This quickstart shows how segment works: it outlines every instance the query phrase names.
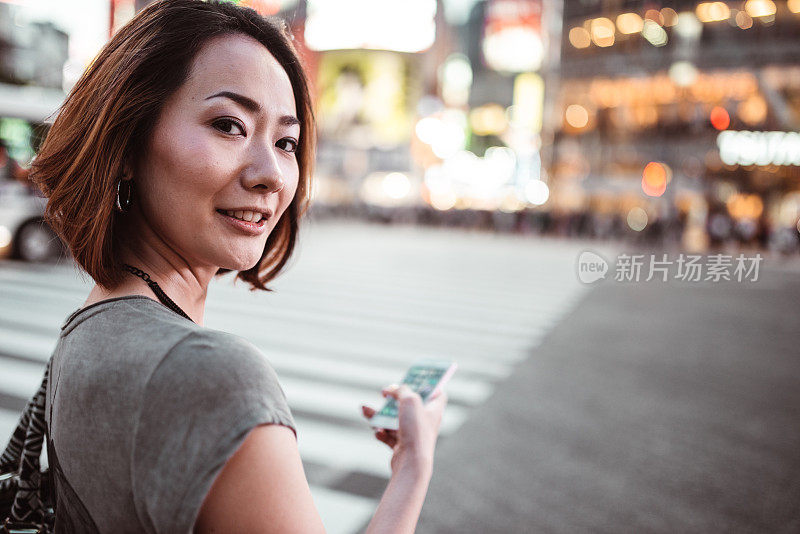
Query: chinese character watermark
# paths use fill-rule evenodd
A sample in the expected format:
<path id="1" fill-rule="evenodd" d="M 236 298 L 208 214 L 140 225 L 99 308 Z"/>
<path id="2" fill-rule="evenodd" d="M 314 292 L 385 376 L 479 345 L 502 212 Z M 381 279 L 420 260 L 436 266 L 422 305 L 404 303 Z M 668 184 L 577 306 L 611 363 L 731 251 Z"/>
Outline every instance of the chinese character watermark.
<path id="1" fill-rule="evenodd" d="M 613 281 L 620 282 L 658 281 L 665 282 L 672 280 L 686 282 L 718 282 L 722 281 L 753 282 L 759 281 L 759 269 L 764 257 L 759 253 L 749 257 L 742 254 L 735 256 L 719 254 L 705 256 L 682 253 L 673 258 L 666 254 L 619 254 L 613 266 L 600 255 L 590 251 L 585 251 L 580 254 L 577 264 L 577 273 L 580 281 L 587 285 L 606 278 L 608 273 L 613 271 Z"/>

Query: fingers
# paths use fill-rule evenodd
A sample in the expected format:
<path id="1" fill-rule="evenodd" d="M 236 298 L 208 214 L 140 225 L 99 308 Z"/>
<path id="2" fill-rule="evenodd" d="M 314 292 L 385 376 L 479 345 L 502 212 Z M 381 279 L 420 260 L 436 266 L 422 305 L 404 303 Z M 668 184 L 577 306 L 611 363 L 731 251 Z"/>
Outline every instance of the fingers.
<path id="1" fill-rule="evenodd" d="M 405 399 L 417 399 L 421 401 L 421 396 L 406 384 L 394 384 L 389 386 L 388 386 L 382 390 L 383 397 L 390 396 L 394 398 L 399 402 L 401 402 Z"/>
<path id="2" fill-rule="evenodd" d="M 394 448 L 397 443 L 397 438 L 396 431 L 389 430 L 385 429 L 380 429 L 375 432 L 375 437 L 380 441 L 386 444 L 391 448 Z"/>
<path id="3" fill-rule="evenodd" d="M 428 398 L 428 402 L 426 404 L 430 406 L 433 405 L 433 406 L 446 405 L 448 401 L 448 397 L 447 393 L 443 390 L 439 390 L 436 394 Z"/>
<path id="4" fill-rule="evenodd" d="M 417 394 L 406 384 L 393 384 L 382 389 L 382 394 L 384 397 L 389 396 L 393 397 L 396 399 L 398 399 L 409 394 Z"/>
<path id="5" fill-rule="evenodd" d="M 397 393 L 400 386 L 397 384 L 393 384 L 388 386 L 387 386 L 381 390 L 381 393 L 383 397 L 391 396 L 395 398 L 397 398 Z"/>
<path id="6" fill-rule="evenodd" d="M 396 431 L 385 429 L 380 429 L 375 431 L 375 437 L 380 441 L 386 444 L 392 449 L 397 443 L 397 436 Z M 365 417 L 369 419 L 376 413 L 375 409 L 366 405 L 361 405 L 362 413 Z"/>

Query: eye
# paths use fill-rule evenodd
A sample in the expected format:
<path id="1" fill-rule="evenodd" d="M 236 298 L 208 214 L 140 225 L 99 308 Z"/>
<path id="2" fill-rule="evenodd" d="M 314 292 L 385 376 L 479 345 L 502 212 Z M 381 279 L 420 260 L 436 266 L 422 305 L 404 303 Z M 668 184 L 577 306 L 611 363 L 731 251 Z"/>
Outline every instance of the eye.
<path id="1" fill-rule="evenodd" d="M 214 121 L 212 124 L 216 129 L 226 134 L 231 135 L 239 135 L 246 136 L 243 125 L 239 121 L 229 118 L 222 118 Z M 238 128 L 238 133 L 236 131 Z"/>
<path id="2" fill-rule="evenodd" d="M 298 143 L 295 139 L 286 137 L 280 140 L 275 145 L 287 152 L 291 153 L 296 152 L 298 147 Z"/>

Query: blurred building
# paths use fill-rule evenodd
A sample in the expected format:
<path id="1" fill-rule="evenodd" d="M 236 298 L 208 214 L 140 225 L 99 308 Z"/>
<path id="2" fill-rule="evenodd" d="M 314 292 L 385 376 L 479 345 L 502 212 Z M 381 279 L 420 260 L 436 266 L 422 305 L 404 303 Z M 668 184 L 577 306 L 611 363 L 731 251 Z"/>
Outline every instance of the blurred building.
<path id="1" fill-rule="evenodd" d="M 796 247 L 800 204 L 800 74 L 800 0 L 753 0 L 729 2 L 584 0 L 564 3 L 561 74 L 556 107 L 560 114 L 554 144 L 552 211 L 578 218 L 587 234 L 606 235 L 614 232 L 649 233 L 680 240 L 686 248 L 703 250 L 709 245 L 732 243 Z"/>
<path id="2" fill-rule="evenodd" d="M 62 85 L 62 70 L 67 58 L 68 48 L 68 35 L 50 23 L 40 22 L 20 23 L 15 20 L 14 6 L 10 4 L 0 3 L 0 82 L 23 85 L 32 85 L 60 89 Z"/>
<path id="3" fill-rule="evenodd" d="M 41 127 L 46 119 L 60 104 L 64 97 L 62 90 L 63 70 L 68 54 L 68 34 L 47 22 L 30 22 L 19 16 L 23 6 L 0 2 L 0 139 L 8 146 L 10 156 L 26 165 L 34 153 L 44 131 Z"/>
<path id="4" fill-rule="evenodd" d="M 308 50 L 316 87 L 320 136 L 315 206 L 393 220 L 494 225 L 497 214 L 511 214 L 546 203 L 548 193 L 540 154 L 544 99 L 544 74 L 551 63 L 541 0 L 493 0 L 461 3 L 468 13 L 459 20 L 447 11 L 457 3 L 437 0 L 350 2 L 346 11 L 333 2 L 310 0 L 284 14 L 292 21 L 302 17 L 302 41 Z"/>
<path id="5" fill-rule="evenodd" d="M 363 214 L 397 212 L 421 204 L 422 168 L 415 163 L 411 150 L 414 127 L 419 118 L 419 105 L 425 106 L 426 96 L 436 91 L 437 69 L 446 56 L 448 38 L 440 0 L 415 0 L 401 3 L 382 0 L 349 2 L 346 10 L 339 4 L 322 0 L 309 0 L 299 3 L 286 14 L 295 29 L 297 40 L 304 48 L 315 92 L 319 133 L 315 198 L 316 209 Z"/>

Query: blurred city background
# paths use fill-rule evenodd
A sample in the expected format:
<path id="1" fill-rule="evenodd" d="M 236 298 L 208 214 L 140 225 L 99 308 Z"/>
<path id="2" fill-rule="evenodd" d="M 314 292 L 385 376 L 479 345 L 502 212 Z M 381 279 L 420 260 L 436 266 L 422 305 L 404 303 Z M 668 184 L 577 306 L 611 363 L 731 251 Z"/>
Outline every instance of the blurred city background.
<path id="1" fill-rule="evenodd" d="M 286 20 L 304 57 L 313 85 L 320 128 L 313 211 L 316 216 L 489 229 L 497 231 L 664 243 L 700 253 L 720 247 L 757 248 L 795 255 L 800 248 L 800 60 L 797 53 L 800 30 L 800 0 L 713 2 L 474 0 L 345 1 L 241 0 L 242 4 Z M 15 176 L 24 182 L 25 171 L 61 101 L 107 38 L 147 2 L 128 0 L 8 0 L 0 2 L 0 138 L 8 149 L 0 152 L 0 167 L 6 180 Z M 31 257 L 51 254 L 36 230 L 14 227 L 10 220 L 0 231 L 0 248 L 17 248 Z"/>
<path id="2" fill-rule="evenodd" d="M 358 404 L 373 398 L 420 354 L 458 360 L 431 490 L 418 532 L 621 532 L 799 531 L 800 370 L 796 318 L 800 281 L 800 0 L 675 1 L 591 0 L 238 0 L 242 4 L 287 21 L 311 78 L 320 132 L 312 206 L 298 258 L 272 295 L 253 295 L 229 284 L 215 284 L 209 296 L 208 326 L 241 334 L 260 346 L 275 365 L 298 423 L 299 444 L 312 489 L 330 533 L 363 530 L 387 480 L 389 454 L 359 419 Z M 109 37 L 149 2 L 140 0 L 0 0 L 0 257 L 0 356 L 0 438 L 4 439 L 38 383 L 64 317 L 83 303 L 91 283 L 76 273 L 58 240 L 41 220 L 44 201 L 27 179 L 27 170 L 62 100 Z M 576 274 L 576 260 L 587 249 L 610 260 L 623 251 L 766 257 L 757 282 L 716 281 L 584 285 Z"/>

